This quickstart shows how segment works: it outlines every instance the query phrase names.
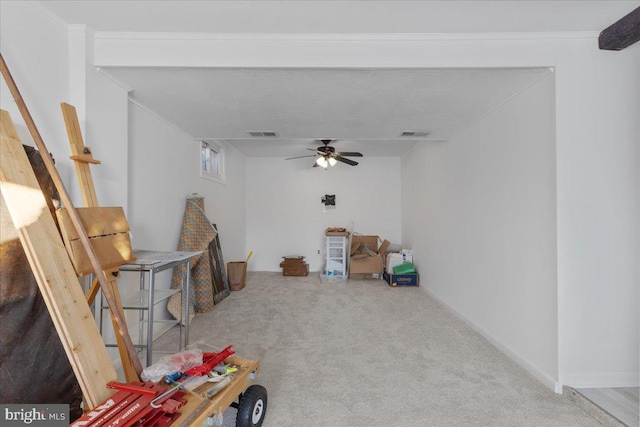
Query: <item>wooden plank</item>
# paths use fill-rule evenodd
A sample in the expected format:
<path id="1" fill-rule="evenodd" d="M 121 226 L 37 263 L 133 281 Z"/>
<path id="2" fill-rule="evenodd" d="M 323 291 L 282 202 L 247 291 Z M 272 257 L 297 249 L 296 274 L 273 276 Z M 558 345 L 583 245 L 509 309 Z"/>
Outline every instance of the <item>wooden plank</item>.
<path id="1" fill-rule="evenodd" d="M 89 306 L 92 306 L 99 290 L 99 281 L 95 278 L 92 283 L 90 288 L 86 295 L 86 299 Z"/>
<path id="2" fill-rule="evenodd" d="M 80 286 L 53 219 L 21 143 L 15 136 L 16 132 L 8 112 L 0 109 L 0 190 L 20 239 L 44 300 L 88 405 L 92 408 L 112 395 L 113 391 L 106 388 L 107 382 L 118 379 L 88 305 L 86 303 Z"/>
<path id="3" fill-rule="evenodd" d="M 115 334 L 117 346 L 122 364 L 122 368 L 127 382 L 134 382 L 140 380 L 138 373 L 135 371 L 135 367 L 130 363 L 128 363 L 129 357 L 127 348 L 121 335 Z M 105 270 L 105 274 L 111 279 L 108 285 L 113 293 L 117 303 L 115 310 L 110 310 L 113 328 L 115 332 L 117 329 L 117 320 L 114 314 L 116 309 L 124 318 L 124 313 L 120 296 L 117 279 L 119 276 L 119 272 L 118 267 L 110 270 Z"/>
<path id="4" fill-rule="evenodd" d="M 82 193 L 85 206 L 92 207 L 98 206 L 98 200 L 90 169 L 89 163 L 100 164 L 100 162 L 94 159 L 90 150 L 84 143 L 75 107 L 66 103 L 61 103 L 62 112 L 71 148 L 72 155 L 70 158 L 74 160 L 76 172 L 81 188 Z"/>
<path id="5" fill-rule="evenodd" d="M 63 205 L 69 210 L 72 221 L 89 256 L 95 274 L 103 289 L 103 295 L 112 309 L 117 306 L 114 296 L 110 290 L 105 288 L 109 283 L 92 248 L 88 237 L 84 231 L 81 221 L 66 190 L 52 158 L 19 91 L 15 82 L 1 53 L 0 55 L 0 71 L 10 92 L 37 147 L 40 152 L 43 161 L 59 194 Z M 115 314 L 119 330 L 115 331 L 122 336 L 127 347 L 129 358 L 139 376 L 142 371 L 142 366 L 128 331 L 124 317 L 116 311 Z"/>
<path id="6" fill-rule="evenodd" d="M 600 33 L 598 41 L 600 50 L 614 50 L 618 51 L 630 46 L 640 40 L 640 6 L 604 30 Z"/>
<path id="7" fill-rule="evenodd" d="M 88 236 L 93 237 L 119 233 L 128 233 L 130 228 L 122 207 L 88 207 L 86 208 L 76 208 L 78 214 Z M 64 233 L 68 236 L 69 240 L 79 240 L 79 235 L 71 221 L 68 211 L 62 207 L 56 212 L 60 226 L 64 229 Z"/>
<path id="8" fill-rule="evenodd" d="M 98 237 L 89 239 L 95 254 L 100 261 L 103 269 L 105 270 L 122 265 L 135 260 L 131 247 L 129 234 L 125 233 L 111 235 Z M 92 266 L 89 257 L 80 240 L 75 240 L 70 242 L 70 254 L 76 273 L 80 276 L 84 276 L 93 272 Z"/>

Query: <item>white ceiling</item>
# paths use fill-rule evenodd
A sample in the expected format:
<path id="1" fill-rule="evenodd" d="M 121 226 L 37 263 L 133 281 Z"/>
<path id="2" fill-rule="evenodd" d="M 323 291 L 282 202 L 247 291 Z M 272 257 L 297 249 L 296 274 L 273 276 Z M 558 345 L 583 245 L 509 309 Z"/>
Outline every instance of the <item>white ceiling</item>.
<path id="1" fill-rule="evenodd" d="M 306 148 L 316 146 L 316 138 L 337 138 L 337 151 L 361 151 L 367 156 L 397 156 L 409 149 L 418 140 L 399 136 L 402 131 L 429 131 L 428 141 L 446 141 L 546 74 L 549 69 L 393 69 L 239 69 L 203 68 L 145 68 L 121 67 L 101 70 L 132 89 L 132 98 L 196 138 L 226 140 L 248 156 L 295 156 L 307 154 Z M 85 24 L 93 30 L 116 32 L 252 33 L 465 33 L 600 31 L 636 7 L 638 1 L 363 1 L 117 1 L 74 1 L 42 1 L 41 5 L 69 24 Z M 246 131 L 276 131 L 279 138 L 249 138 Z"/>
<path id="2" fill-rule="evenodd" d="M 109 74 L 133 87 L 132 97 L 196 138 L 227 140 L 245 154 L 253 156 L 292 156 L 305 154 L 303 148 L 315 145 L 314 138 L 329 138 L 343 140 L 337 145 L 339 151 L 360 151 L 369 156 L 398 155 L 415 144 L 416 138 L 400 138 L 402 131 L 430 131 L 427 140 L 438 141 L 448 140 L 489 111 L 550 71 L 546 69 L 472 70 L 450 69 L 408 70 L 278 69 L 161 69 L 130 68 L 108 70 Z M 276 131 L 280 138 L 249 138 L 247 131 Z"/>

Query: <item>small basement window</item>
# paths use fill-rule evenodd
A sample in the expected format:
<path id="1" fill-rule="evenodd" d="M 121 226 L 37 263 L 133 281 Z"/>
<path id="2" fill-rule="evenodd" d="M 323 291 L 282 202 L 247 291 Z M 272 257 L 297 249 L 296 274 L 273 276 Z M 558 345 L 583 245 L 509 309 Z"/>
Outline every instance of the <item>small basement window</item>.
<path id="1" fill-rule="evenodd" d="M 225 174 L 224 151 L 223 146 L 213 141 L 206 140 L 201 142 L 201 177 L 222 183 L 225 183 Z"/>

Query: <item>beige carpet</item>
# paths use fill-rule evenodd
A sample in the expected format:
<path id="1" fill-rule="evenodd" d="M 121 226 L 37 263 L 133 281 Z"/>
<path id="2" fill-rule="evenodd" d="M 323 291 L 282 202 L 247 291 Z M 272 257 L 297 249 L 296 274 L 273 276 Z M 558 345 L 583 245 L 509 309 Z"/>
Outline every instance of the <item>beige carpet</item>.
<path id="1" fill-rule="evenodd" d="M 432 299 L 421 288 L 390 288 L 381 280 L 364 280 L 345 283 L 321 283 L 316 273 L 306 277 L 284 277 L 278 273 L 249 273 L 246 289 L 233 293 L 208 313 L 197 314 L 191 325 L 191 343 L 201 342 L 220 348 L 233 344 L 241 357 L 260 359 L 262 368 L 256 382 L 267 388 L 269 400 L 264 427 L 283 427 L 468 426 L 601 426 L 598 422 L 576 406 L 566 397 L 555 394 L 532 377 Z M 225 411 L 224 426 L 235 426 L 235 408 Z"/>

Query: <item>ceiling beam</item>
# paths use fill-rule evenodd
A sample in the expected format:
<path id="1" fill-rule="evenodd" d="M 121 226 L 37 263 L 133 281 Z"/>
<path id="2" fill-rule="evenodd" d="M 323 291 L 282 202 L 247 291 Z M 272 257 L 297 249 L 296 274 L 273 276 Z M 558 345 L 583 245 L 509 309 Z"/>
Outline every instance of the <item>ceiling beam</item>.
<path id="1" fill-rule="evenodd" d="M 640 6 L 634 10 L 604 30 L 603 30 L 599 36 L 599 48 L 602 50 L 621 50 L 631 45 L 640 40 Z"/>

